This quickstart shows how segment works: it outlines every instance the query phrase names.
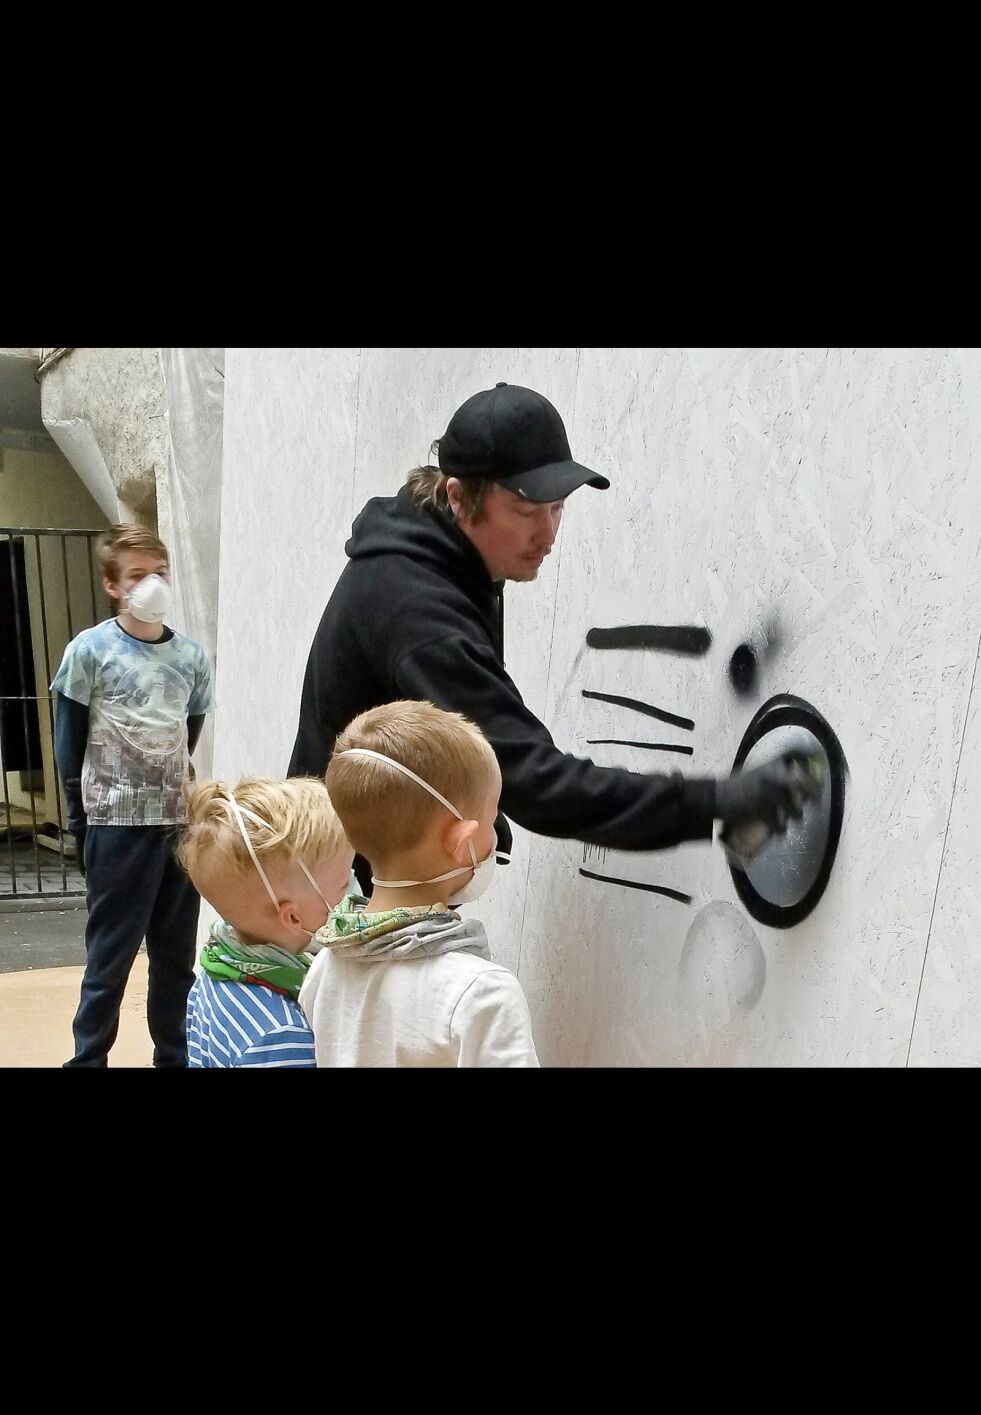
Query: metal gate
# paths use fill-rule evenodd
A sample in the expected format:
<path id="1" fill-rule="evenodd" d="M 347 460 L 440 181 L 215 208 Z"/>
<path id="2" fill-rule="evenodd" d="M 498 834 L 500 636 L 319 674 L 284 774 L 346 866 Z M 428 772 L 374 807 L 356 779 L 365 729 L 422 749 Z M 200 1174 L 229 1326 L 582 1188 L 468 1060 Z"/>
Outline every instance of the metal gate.
<path id="1" fill-rule="evenodd" d="M 84 883 L 76 867 L 73 836 L 67 831 L 62 789 L 54 758 L 54 703 L 48 687 L 60 663 L 65 647 L 76 634 L 107 617 L 110 610 L 94 555 L 94 541 L 101 530 L 0 527 L 0 776 L 3 790 L 0 805 L 0 899 L 66 897 L 84 895 Z"/>

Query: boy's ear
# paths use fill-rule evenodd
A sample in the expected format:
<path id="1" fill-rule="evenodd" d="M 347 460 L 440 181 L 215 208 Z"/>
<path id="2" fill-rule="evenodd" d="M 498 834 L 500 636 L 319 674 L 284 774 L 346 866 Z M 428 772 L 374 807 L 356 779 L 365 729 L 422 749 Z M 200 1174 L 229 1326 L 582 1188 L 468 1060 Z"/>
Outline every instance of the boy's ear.
<path id="1" fill-rule="evenodd" d="M 116 583 L 107 577 L 103 577 L 103 586 L 106 592 L 111 598 L 116 599 L 120 598 L 121 592 Z"/>
<path id="2" fill-rule="evenodd" d="M 297 907 L 292 901 L 287 900 L 280 903 L 278 912 L 280 924 L 296 936 L 305 934 Z"/>
<path id="3" fill-rule="evenodd" d="M 465 866 L 472 865 L 468 843 L 473 841 L 480 828 L 480 823 L 475 820 L 454 821 L 444 830 L 443 839 L 444 849 L 458 865 Z"/>

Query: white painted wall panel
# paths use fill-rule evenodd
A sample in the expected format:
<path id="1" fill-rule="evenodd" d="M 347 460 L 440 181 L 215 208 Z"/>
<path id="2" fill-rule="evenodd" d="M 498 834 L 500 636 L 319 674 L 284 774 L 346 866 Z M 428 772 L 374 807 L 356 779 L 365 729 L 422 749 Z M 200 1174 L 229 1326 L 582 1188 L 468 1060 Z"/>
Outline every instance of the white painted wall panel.
<path id="1" fill-rule="evenodd" d="M 958 354 L 928 351 L 669 351 L 583 350 L 573 446 L 583 461 L 615 446 L 622 468 L 605 517 L 567 525 L 559 590 L 566 615 L 555 631 L 548 717 L 576 747 L 589 736 L 625 735 L 645 719 L 581 700 L 582 686 L 638 697 L 695 718 L 693 772 L 726 770 L 760 697 L 787 691 L 812 701 L 835 726 L 852 769 L 839 860 L 825 898 L 811 917 L 789 932 L 754 926 L 765 959 L 767 980 L 758 1001 L 741 1003 L 726 1022 L 722 1004 L 746 955 L 741 934 L 717 926 L 700 971 L 684 953 L 692 913 L 672 901 L 636 896 L 577 878 L 575 848 L 534 842 L 532 870 L 544 883 L 526 914 L 521 971 L 544 981 L 539 1026 L 544 1053 L 565 1064 L 581 1059 L 579 1037 L 590 1036 L 586 1055 L 596 1063 L 897 1064 L 905 1063 L 981 613 L 977 557 L 981 511 L 969 477 L 977 430 L 977 382 L 964 379 Z M 622 622 L 627 587 L 635 601 L 634 621 L 706 623 L 716 637 L 712 652 L 698 662 L 581 649 L 587 624 Z M 722 899 L 743 913 L 717 850 L 691 845 L 643 858 L 610 854 L 601 872 L 651 880 L 692 892 L 698 908 Z M 763 673 L 762 694 L 745 705 L 726 686 L 726 662 L 735 645 L 777 612 L 784 642 Z M 546 921 L 547 901 L 562 897 L 593 944 L 582 955 Z"/>
<path id="2" fill-rule="evenodd" d="M 219 777 L 233 781 L 246 774 L 284 775 L 295 735 L 303 672 L 312 637 L 338 573 L 351 523 L 359 357 L 357 349 L 230 349 L 226 349 L 214 772 Z"/>
<path id="3" fill-rule="evenodd" d="M 981 887 L 979 881 L 981 822 L 981 675 L 976 666 L 963 746 L 961 751 L 929 946 L 926 955 L 909 1061 L 914 1066 L 981 1066 Z"/>
<path id="4" fill-rule="evenodd" d="M 532 1007 L 542 1061 L 561 1065 L 905 1065 L 923 976 L 913 1062 L 979 1061 L 975 951 L 978 728 L 964 732 L 981 624 L 981 503 L 977 491 L 981 374 L 975 353 L 952 350 L 367 349 L 227 351 L 216 761 L 227 775 L 284 769 L 292 743 L 304 665 L 313 631 L 339 572 L 352 517 L 370 495 L 393 494 L 464 397 L 503 378 L 548 395 L 566 419 L 574 456 L 611 477 L 610 492 L 583 489 L 570 498 L 562 534 L 536 585 L 508 588 L 508 670 L 562 747 L 611 765 L 712 774 L 727 771 L 748 721 L 763 699 L 782 691 L 810 699 L 837 730 L 851 769 L 838 863 L 824 900 L 792 931 L 768 930 L 745 915 L 717 846 L 697 845 L 642 855 L 611 852 L 590 867 L 688 891 L 694 906 L 581 879 L 582 846 L 516 834 L 514 863 L 479 907 L 499 958 L 518 969 Z M 585 648 L 588 627 L 636 622 L 706 624 L 715 640 L 704 659 Z M 779 638 L 754 698 L 738 699 L 727 682 L 727 660 L 738 643 L 776 621 Z M 696 720 L 692 734 L 581 697 L 583 687 L 640 698 Z M 692 742 L 693 759 L 585 744 L 602 735 Z M 933 949 L 926 946 L 947 835 Z"/>

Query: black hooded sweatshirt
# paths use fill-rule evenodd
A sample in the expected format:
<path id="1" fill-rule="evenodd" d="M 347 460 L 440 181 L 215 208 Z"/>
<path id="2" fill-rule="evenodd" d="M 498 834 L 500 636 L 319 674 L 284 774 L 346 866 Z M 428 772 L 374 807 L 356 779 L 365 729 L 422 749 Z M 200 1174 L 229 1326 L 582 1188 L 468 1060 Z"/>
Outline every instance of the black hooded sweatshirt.
<path id="1" fill-rule="evenodd" d="M 529 711 L 503 664 L 503 587 L 494 583 L 479 552 L 446 512 L 418 508 L 405 487 L 395 497 L 370 499 L 355 521 L 345 549 L 349 560 L 326 607 L 313 642 L 304 679 L 297 735 L 288 774 L 324 776 L 337 735 L 357 714 L 396 699 L 427 700 L 444 709 L 462 713 L 480 726 L 497 754 L 503 781 L 501 810 L 531 832 L 624 850 L 649 850 L 712 837 L 715 793 L 713 780 L 637 773 L 599 766 L 558 750 L 545 726 Z M 501 816 L 496 823 L 500 849 L 509 850 L 511 833 Z"/>

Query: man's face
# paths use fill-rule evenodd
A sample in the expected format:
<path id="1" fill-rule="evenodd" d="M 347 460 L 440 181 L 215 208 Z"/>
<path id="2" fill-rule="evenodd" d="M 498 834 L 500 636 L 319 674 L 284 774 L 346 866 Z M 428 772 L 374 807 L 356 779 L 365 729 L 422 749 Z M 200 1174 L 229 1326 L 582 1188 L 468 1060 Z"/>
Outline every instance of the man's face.
<path id="1" fill-rule="evenodd" d="M 465 516 L 459 509 L 458 491 L 460 484 L 456 478 L 447 480 L 447 494 L 457 524 L 479 551 L 493 580 L 530 581 L 535 579 L 557 536 L 565 501 L 535 503 L 496 484 L 490 486 L 482 511 L 475 520 Z"/>
<path id="2" fill-rule="evenodd" d="M 148 575 L 153 573 L 166 578 L 170 572 L 167 559 L 152 551 L 129 551 L 120 553 L 116 558 L 117 576 L 115 582 L 105 577 L 103 583 L 108 594 L 114 599 L 119 600 L 122 596 L 131 592 L 140 581 Z"/>

